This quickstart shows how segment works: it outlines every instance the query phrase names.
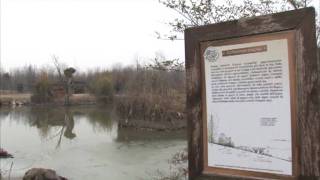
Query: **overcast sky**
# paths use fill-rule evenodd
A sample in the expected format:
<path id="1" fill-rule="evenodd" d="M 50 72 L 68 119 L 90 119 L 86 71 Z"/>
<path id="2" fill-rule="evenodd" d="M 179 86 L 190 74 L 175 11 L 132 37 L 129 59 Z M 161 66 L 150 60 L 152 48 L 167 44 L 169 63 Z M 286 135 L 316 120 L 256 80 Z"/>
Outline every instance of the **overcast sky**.
<path id="1" fill-rule="evenodd" d="M 184 41 L 179 41 L 157 40 L 154 31 L 166 32 L 170 29 L 165 23 L 177 14 L 158 3 L 158 0 L 44 0 L 1 0 L 1 66 L 7 70 L 13 67 L 20 66 L 27 64 L 33 64 L 42 65 L 51 64 L 51 57 L 53 54 L 59 57 L 61 62 L 65 62 L 69 65 L 84 69 L 98 67 L 107 67 L 119 62 L 123 64 L 132 64 L 136 58 L 154 57 L 156 52 L 161 52 L 168 58 L 179 58 L 184 60 Z"/>
<path id="2" fill-rule="evenodd" d="M 51 56 L 55 55 L 59 57 L 61 62 L 64 62 L 71 66 L 84 70 L 88 68 L 100 67 L 102 68 L 109 67 L 117 63 L 128 64 L 133 64 L 136 58 L 144 59 L 148 57 L 154 57 L 156 52 L 161 52 L 168 58 L 179 58 L 184 62 L 184 41 L 179 41 L 157 40 L 154 31 L 164 32 L 168 32 L 170 28 L 165 23 L 177 16 L 175 12 L 158 3 L 158 0 L 1 0 L 1 66 L 6 70 L 19 66 L 30 64 L 35 64 L 39 66 L 52 64 Z M 314 0 L 314 4 L 318 5 L 318 0 Z"/>

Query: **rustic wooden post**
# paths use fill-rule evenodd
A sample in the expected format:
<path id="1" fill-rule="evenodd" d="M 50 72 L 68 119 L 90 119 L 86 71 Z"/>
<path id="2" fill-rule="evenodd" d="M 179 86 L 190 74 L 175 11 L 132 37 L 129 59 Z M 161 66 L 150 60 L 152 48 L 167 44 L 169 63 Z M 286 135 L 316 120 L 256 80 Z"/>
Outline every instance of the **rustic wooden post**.
<path id="1" fill-rule="evenodd" d="M 317 52 L 315 32 L 315 10 L 311 7 L 297 10 L 243 19 L 198 27 L 189 28 L 185 30 L 185 48 L 187 83 L 187 110 L 188 132 L 189 174 L 189 179 L 193 180 L 198 179 L 262 179 L 266 178 L 277 179 L 285 179 L 320 180 L 320 77 L 319 60 L 316 53 Z M 236 40 L 239 38 L 242 40 L 253 37 L 267 37 L 272 34 L 283 33 L 289 32 L 291 40 L 290 51 L 292 58 L 290 68 L 290 88 L 292 124 L 293 162 L 293 172 L 291 176 L 283 176 L 270 173 L 260 175 L 255 173 L 230 170 L 226 170 L 221 173 L 210 172 L 206 170 L 207 163 L 206 156 L 207 149 L 205 143 L 207 143 L 206 134 L 205 100 L 204 92 L 205 88 L 203 57 L 202 43 L 222 43 L 226 40 Z"/>

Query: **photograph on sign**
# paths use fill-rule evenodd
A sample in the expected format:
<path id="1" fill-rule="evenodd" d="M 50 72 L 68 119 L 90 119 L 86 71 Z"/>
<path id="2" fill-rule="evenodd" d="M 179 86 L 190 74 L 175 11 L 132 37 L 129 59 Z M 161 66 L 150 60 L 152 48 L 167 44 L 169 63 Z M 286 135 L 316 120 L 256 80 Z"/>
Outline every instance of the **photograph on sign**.
<path id="1" fill-rule="evenodd" d="M 276 39 L 237 44 L 221 45 L 208 45 L 203 48 L 204 73 L 205 81 L 206 113 L 207 166 L 215 168 L 224 168 L 285 175 L 293 175 L 292 162 L 292 141 L 289 68 L 288 41 L 286 38 Z"/>

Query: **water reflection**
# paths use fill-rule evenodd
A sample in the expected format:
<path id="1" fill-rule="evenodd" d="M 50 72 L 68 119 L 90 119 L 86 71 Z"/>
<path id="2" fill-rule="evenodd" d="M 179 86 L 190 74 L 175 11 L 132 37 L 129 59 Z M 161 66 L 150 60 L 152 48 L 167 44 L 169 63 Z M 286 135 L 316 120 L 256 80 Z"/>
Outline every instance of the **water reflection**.
<path id="1" fill-rule="evenodd" d="M 21 177 L 27 169 L 34 167 L 55 168 L 59 174 L 78 180 L 85 179 L 140 179 L 145 176 L 147 171 L 153 171 L 153 168 L 166 168 L 168 159 L 172 154 L 186 147 L 185 132 L 152 132 L 140 131 L 132 129 L 118 129 L 117 122 L 118 116 L 114 112 L 112 106 L 80 106 L 76 107 L 22 107 L 14 109 L 0 108 L 1 142 L 1 146 L 13 154 L 15 158 L 6 160 L 0 163 L 0 169 L 8 169 L 7 165 L 13 161 L 12 177 Z"/>
<path id="2" fill-rule="evenodd" d="M 69 108 L 67 108 L 65 114 L 65 119 L 64 117 L 65 123 L 65 125 L 63 125 L 63 128 L 66 127 L 64 134 L 65 137 L 69 139 L 74 139 L 72 138 L 76 137 L 76 134 L 72 132 L 74 127 L 74 120 L 72 112 L 70 112 Z"/>
<path id="3" fill-rule="evenodd" d="M 56 139 L 56 148 L 59 148 L 61 145 L 62 137 L 71 140 L 75 139 L 77 135 L 75 131 L 76 125 L 79 121 L 84 120 L 90 125 L 87 129 L 91 127 L 94 132 L 108 132 L 110 133 L 117 123 L 117 117 L 114 113 L 113 109 L 109 106 L 103 106 L 85 107 L 78 106 L 80 107 L 29 107 L 31 108 L 26 107 L 14 109 L 0 109 L 0 121 L 7 119 L 12 123 L 13 122 L 30 126 L 31 127 L 35 127 L 38 129 L 39 135 L 42 139 L 46 141 Z"/>

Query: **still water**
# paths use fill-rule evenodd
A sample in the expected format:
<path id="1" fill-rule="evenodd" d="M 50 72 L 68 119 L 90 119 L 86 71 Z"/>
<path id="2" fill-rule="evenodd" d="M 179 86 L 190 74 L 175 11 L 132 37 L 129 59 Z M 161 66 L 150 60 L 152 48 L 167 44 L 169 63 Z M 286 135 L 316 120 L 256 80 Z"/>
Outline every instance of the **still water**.
<path id="1" fill-rule="evenodd" d="M 56 170 L 58 174 L 67 177 L 72 180 L 85 180 L 89 179 L 102 180 L 106 179 L 121 180 L 149 179 L 158 170 L 165 171 L 169 171 L 168 159 L 176 152 L 183 149 L 187 146 L 184 132 L 165 132 L 139 131 L 131 129 L 119 129 L 117 123 L 117 117 L 111 107 L 84 106 L 66 108 L 60 107 L 21 107 L 13 109 L 0 109 L 1 147 L 5 149 L 15 156 L 13 159 L 1 159 L 0 166 L 4 177 L 8 176 L 8 171 L 12 163 L 11 177 L 22 177 L 25 171 L 33 167 L 51 168 Z"/>

